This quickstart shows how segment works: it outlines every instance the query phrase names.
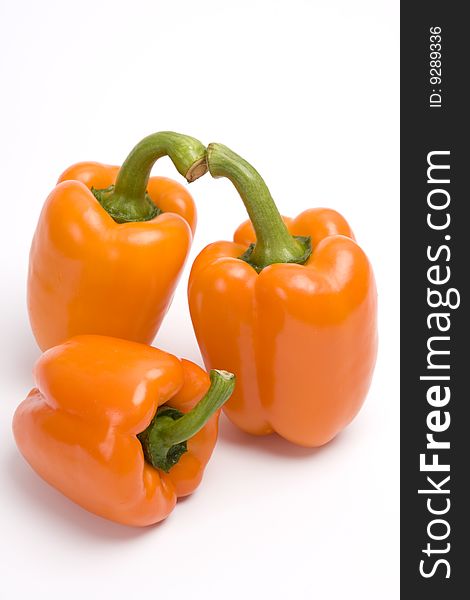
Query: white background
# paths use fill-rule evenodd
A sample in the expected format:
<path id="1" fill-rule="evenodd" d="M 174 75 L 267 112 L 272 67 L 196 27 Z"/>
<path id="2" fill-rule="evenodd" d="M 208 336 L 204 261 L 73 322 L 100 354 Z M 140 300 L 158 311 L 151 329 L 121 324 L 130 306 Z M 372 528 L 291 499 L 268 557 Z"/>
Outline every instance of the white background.
<path id="1" fill-rule="evenodd" d="M 1 597 L 42 599 L 125 598 L 144 593 L 153 598 L 389 599 L 398 597 L 398 460 L 399 456 L 398 337 L 398 0 L 191 1 L 83 0 L 79 2 L 3 0 L 0 8 L 1 78 L 1 291 L 0 514 Z M 20 458 L 11 435 L 11 416 L 32 385 L 31 368 L 39 353 L 29 329 L 25 304 L 25 282 L 29 244 L 41 206 L 63 168 L 82 159 L 120 164 L 134 144 L 150 132 L 172 129 L 229 145 L 255 165 L 267 181 L 282 213 L 293 215 L 310 206 L 334 207 L 346 216 L 375 267 L 380 301 L 380 351 L 373 384 L 364 408 L 353 424 L 330 445 L 314 452 L 298 448 L 274 436 L 260 440 L 240 433 L 222 417 L 220 440 L 199 491 L 179 505 L 165 523 L 141 531 L 119 526 L 84 512 L 41 481 Z M 246 214 L 231 184 L 205 177 L 190 186 L 199 210 L 199 226 L 190 258 L 170 312 L 154 344 L 200 363 L 186 301 L 186 282 L 192 258 L 210 241 L 229 238 Z M 160 161 L 153 172 L 180 178 L 167 159 Z"/>

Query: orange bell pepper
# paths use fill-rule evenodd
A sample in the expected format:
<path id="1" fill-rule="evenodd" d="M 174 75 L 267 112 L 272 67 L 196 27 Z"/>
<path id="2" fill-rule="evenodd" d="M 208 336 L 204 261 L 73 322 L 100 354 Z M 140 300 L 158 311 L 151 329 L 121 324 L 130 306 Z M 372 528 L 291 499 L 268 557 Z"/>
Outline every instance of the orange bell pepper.
<path id="1" fill-rule="evenodd" d="M 44 205 L 31 246 L 28 282 L 28 308 L 33 332 L 40 347 L 44 350 L 78 334 L 102 334 L 148 343 L 152 341 L 167 310 L 189 251 L 196 222 L 194 202 L 188 192 L 178 183 L 162 177 L 148 178 L 153 165 L 160 156 L 169 155 L 179 172 L 190 182 L 206 172 L 205 147 L 193 138 L 170 132 L 161 132 L 147 137 L 134 148 L 121 168 L 95 163 L 80 163 L 66 170 Z"/>
<path id="2" fill-rule="evenodd" d="M 210 377 L 196 365 L 151 347 L 128 341 L 101 336 L 79 336 L 49 350 L 40 358 L 35 367 L 37 388 L 33 389 L 14 414 L 13 427 L 16 442 L 25 459 L 42 478 L 88 511 L 119 523 L 136 526 L 149 525 L 165 519 L 175 506 L 177 498 L 192 493 L 199 484 L 217 438 L 219 408 L 229 397 L 234 385 L 234 376 L 224 371 L 211 371 Z"/>
<path id="3" fill-rule="evenodd" d="M 222 363 L 237 376 L 237 388 L 224 410 L 230 420 L 246 432 L 259 435 L 275 432 L 294 443 L 309 447 L 319 446 L 329 441 L 351 421 L 360 409 L 369 387 L 375 363 L 377 347 L 377 296 L 372 268 L 365 254 L 358 245 L 348 224 L 336 211 L 325 209 L 309 209 L 294 219 L 282 219 L 263 180 L 251 165 L 222 145 L 213 144 L 208 147 L 208 167 L 213 177 L 227 177 L 233 182 L 246 206 L 251 222 L 244 223 L 235 233 L 234 242 L 216 242 L 205 248 L 198 256 L 192 268 L 188 292 L 192 321 L 206 367 Z"/>

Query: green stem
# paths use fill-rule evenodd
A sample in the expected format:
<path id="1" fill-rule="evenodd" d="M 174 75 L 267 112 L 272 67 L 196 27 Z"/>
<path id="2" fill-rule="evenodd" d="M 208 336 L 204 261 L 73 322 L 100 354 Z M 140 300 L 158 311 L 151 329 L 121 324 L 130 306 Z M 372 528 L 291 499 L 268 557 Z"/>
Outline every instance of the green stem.
<path id="1" fill-rule="evenodd" d="M 209 171 L 214 178 L 225 177 L 232 182 L 240 195 L 255 230 L 257 241 L 241 258 L 247 261 L 258 271 L 271 264 L 278 263 L 304 263 L 307 259 L 311 252 L 310 242 L 309 238 L 294 237 L 289 232 L 262 177 L 251 165 L 238 155 L 222 144 L 209 144 L 207 151 L 207 160 Z"/>
<path id="2" fill-rule="evenodd" d="M 148 136 L 138 143 L 127 157 L 118 174 L 115 185 L 103 190 L 92 190 L 95 196 L 109 214 L 119 223 L 134 221 L 144 221 L 152 219 L 160 212 L 147 193 L 148 180 L 153 166 L 158 159 L 164 156 L 169 156 L 179 173 L 191 182 L 203 175 L 207 170 L 205 147 L 197 139 L 174 132 L 159 132 Z"/>
<path id="3" fill-rule="evenodd" d="M 233 392 L 236 377 L 231 373 L 221 370 L 210 370 L 210 377 L 211 385 L 206 394 L 192 410 L 184 414 L 178 410 L 165 405 L 161 406 L 145 431 L 137 435 L 143 448 L 145 458 L 154 467 L 168 472 L 179 460 L 182 454 L 187 451 L 187 441 L 202 429 L 211 416 L 226 402 Z"/>

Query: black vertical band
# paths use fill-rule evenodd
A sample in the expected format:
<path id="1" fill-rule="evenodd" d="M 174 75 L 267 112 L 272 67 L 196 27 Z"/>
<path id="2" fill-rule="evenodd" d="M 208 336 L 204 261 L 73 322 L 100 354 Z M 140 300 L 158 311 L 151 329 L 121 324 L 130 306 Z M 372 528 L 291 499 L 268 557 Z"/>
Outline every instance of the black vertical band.
<path id="1" fill-rule="evenodd" d="M 443 599 L 460 598 L 470 576 L 467 544 L 469 495 L 466 490 L 470 472 L 470 395 L 464 378 L 470 371 L 469 316 L 466 312 L 470 255 L 469 207 L 470 155 L 466 139 L 470 134 L 469 101 L 467 97 L 470 50 L 470 27 L 463 14 L 465 3 L 429 1 L 425 2 L 401 2 L 401 389 L 401 592 L 403 598 Z"/>

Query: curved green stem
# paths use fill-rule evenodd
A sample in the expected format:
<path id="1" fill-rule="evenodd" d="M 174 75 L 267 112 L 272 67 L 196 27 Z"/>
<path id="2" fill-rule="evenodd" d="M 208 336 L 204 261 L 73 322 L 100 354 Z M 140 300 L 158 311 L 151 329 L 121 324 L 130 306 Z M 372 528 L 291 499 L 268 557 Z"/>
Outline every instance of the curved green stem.
<path id="1" fill-rule="evenodd" d="M 103 190 L 92 190 L 97 199 L 108 213 L 119 223 L 134 221 L 144 221 L 152 219 L 160 212 L 147 193 L 148 182 L 153 165 L 160 157 L 169 156 L 179 173 L 191 182 L 203 175 L 207 170 L 205 147 L 197 139 L 174 132 L 159 132 L 148 136 L 138 143 L 127 157 L 118 174 L 115 185 Z"/>
<path id="2" fill-rule="evenodd" d="M 207 149 L 207 160 L 209 171 L 214 178 L 226 177 L 232 182 L 240 195 L 255 230 L 257 241 L 241 258 L 249 263 L 258 271 L 271 264 L 278 263 L 304 263 L 310 254 L 311 250 L 309 238 L 301 238 L 292 236 L 285 225 L 270 193 L 264 181 L 258 172 L 245 160 L 222 144 L 210 144 Z"/>
<path id="3" fill-rule="evenodd" d="M 210 370 L 210 377 L 211 385 L 206 394 L 192 410 L 184 414 L 178 410 L 165 405 L 161 406 L 147 428 L 138 437 L 142 445 L 146 460 L 154 467 L 168 472 L 178 461 L 183 453 L 187 452 L 187 441 L 202 429 L 211 416 L 228 400 L 233 391 L 235 383 L 235 376 L 227 371 L 217 370 Z"/>

